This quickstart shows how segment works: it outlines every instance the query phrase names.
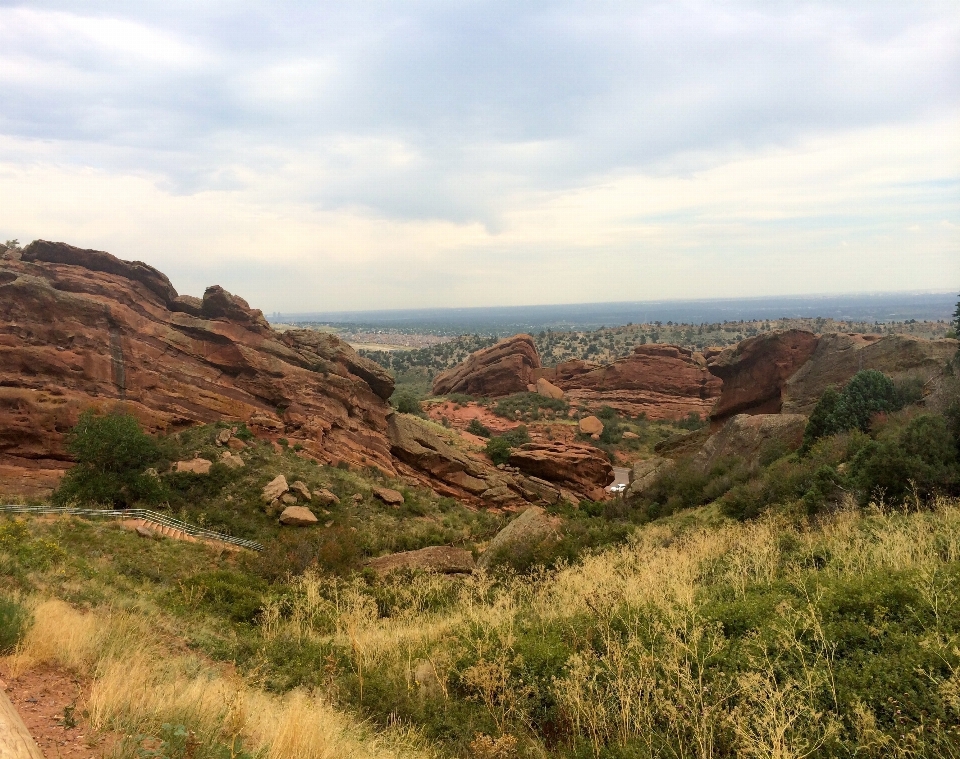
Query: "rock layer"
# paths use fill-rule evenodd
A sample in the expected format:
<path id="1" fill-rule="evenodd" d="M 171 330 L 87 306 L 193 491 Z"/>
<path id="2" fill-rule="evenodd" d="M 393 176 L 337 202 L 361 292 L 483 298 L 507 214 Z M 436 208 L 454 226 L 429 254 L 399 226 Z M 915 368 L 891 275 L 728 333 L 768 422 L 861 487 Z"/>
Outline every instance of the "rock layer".
<path id="1" fill-rule="evenodd" d="M 603 451 L 591 446 L 581 445 L 566 445 L 559 443 L 527 443 L 512 451 L 509 458 L 509 464 L 527 475 L 558 484 L 579 496 L 594 500 L 601 500 L 605 498 L 604 488 L 615 480 L 612 466 Z"/>
<path id="2" fill-rule="evenodd" d="M 472 354 L 462 363 L 438 375 L 433 384 L 433 394 L 438 395 L 457 393 L 488 397 L 497 397 L 527 391 L 527 386 L 535 382 L 534 372 L 541 367 L 540 359 L 532 337 L 526 334 L 519 334 L 501 341 L 495 345 Z"/>
<path id="3" fill-rule="evenodd" d="M 125 262 L 103 251 L 81 250 L 65 244 L 36 241 L 25 249 L 20 260 L 0 260 L 0 491 L 23 491 L 20 474 L 61 471 L 70 465 L 63 438 L 85 407 L 106 411 L 120 405 L 152 432 L 173 430 L 200 422 L 245 421 L 262 436 L 286 435 L 321 461 L 346 461 L 360 466 L 374 464 L 389 474 L 395 472 L 386 435 L 392 380 L 382 369 L 333 336 L 304 331 L 274 333 L 258 311 L 219 287 L 208 288 L 203 299 L 183 299 L 163 274 L 140 262 Z M 56 478 L 44 473 L 45 483 Z"/>
<path id="4" fill-rule="evenodd" d="M 701 354 L 677 346 L 650 344 L 636 347 L 631 355 L 606 365 L 577 360 L 561 363 L 556 368 L 542 370 L 537 373 L 564 391 L 570 403 L 595 410 L 607 405 L 625 415 L 636 416 L 644 414 L 651 419 L 682 419 L 694 413 L 706 418 L 721 392 L 721 381 L 707 370 L 706 361 Z"/>
<path id="5" fill-rule="evenodd" d="M 800 448 L 808 417 L 798 414 L 764 414 L 756 415 L 740 414 L 729 419 L 720 430 L 709 437 L 692 460 L 693 464 L 705 471 L 720 459 L 736 456 L 750 463 L 760 463 L 765 456 L 777 457 Z"/>

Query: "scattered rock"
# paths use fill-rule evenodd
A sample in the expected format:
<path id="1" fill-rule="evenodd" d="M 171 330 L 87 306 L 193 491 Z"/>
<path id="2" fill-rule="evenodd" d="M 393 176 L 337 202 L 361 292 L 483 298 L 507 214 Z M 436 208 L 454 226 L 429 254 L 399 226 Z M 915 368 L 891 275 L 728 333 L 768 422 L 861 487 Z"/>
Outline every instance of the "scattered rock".
<path id="1" fill-rule="evenodd" d="M 228 444 L 232 436 L 232 432 L 228 429 L 224 429 L 217 434 L 215 442 L 219 446 Z"/>
<path id="2" fill-rule="evenodd" d="M 537 392 L 537 385 L 535 384 L 527 384 L 526 388 L 528 392 Z"/>
<path id="3" fill-rule="evenodd" d="M 238 455 L 229 451 L 224 451 L 221 455 L 220 461 L 229 468 L 234 469 L 239 469 L 245 466 L 244 460 Z"/>
<path id="4" fill-rule="evenodd" d="M 373 489 L 373 494 L 379 499 L 388 505 L 398 506 L 404 503 L 404 496 L 398 491 L 386 488 L 377 487 Z"/>
<path id="5" fill-rule="evenodd" d="M 558 535 L 561 522 L 558 518 L 550 516 L 541 507 L 531 506 L 524 511 L 497 534 L 480 557 L 478 563 L 480 567 L 487 568 L 504 559 L 512 549 L 532 549 L 548 540 L 554 540 Z"/>
<path id="6" fill-rule="evenodd" d="M 622 439 L 634 440 L 639 439 L 639 435 L 629 430 L 622 433 Z"/>
<path id="7" fill-rule="evenodd" d="M 371 560 L 366 564 L 377 573 L 382 576 L 399 569 L 407 569 L 431 571 L 447 574 L 464 573 L 470 573 L 476 568 L 472 553 L 468 550 L 446 546 L 433 546 L 417 550 L 398 553 L 380 557 Z"/>
<path id="8" fill-rule="evenodd" d="M 314 492 L 314 499 L 318 501 L 322 506 L 339 505 L 340 500 L 331 490 L 323 488 Z"/>
<path id="9" fill-rule="evenodd" d="M 205 475 L 209 473 L 213 463 L 209 460 L 198 457 L 188 461 L 177 461 L 174 466 L 174 471 L 179 472 L 185 472 Z"/>
<path id="10" fill-rule="evenodd" d="M 501 341 L 495 345 L 473 353 L 462 363 L 439 374 L 433 382 L 433 395 L 460 393 L 489 397 L 496 397 L 524 391 L 531 384 L 535 382 L 534 371 L 542 366 L 532 336 L 524 334 L 519 334 Z"/>
<path id="11" fill-rule="evenodd" d="M 280 496 L 280 501 L 284 504 L 289 505 L 293 505 L 297 503 L 297 498 L 293 494 L 288 492 Z"/>
<path id="12" fill-rule="evenodd" d="M 287 506 L 281 513 L 279 518 L 280 524 L 287 526 L 308 526 L 316 524 L 318 520 L 311 510 L 304 506 Z"/>
<path id="13" fill-rule="evenodd" d="M 136 527 L 135 532 L 139 537 L 148 538 L 152 539 L 156 537 L 155 533 L 151 530 L 144 526 L 141 525 Z"/>
<path id="14" fill-rule="evenodd" d="M 289 491 L 289 487 L 287 483 L 286 479 L 283 475 L 279 475 L 265 486 L 262 492 L 262 501 L 269 503 L 280 497 Z"/>
<path id="15" fill-rule="evenodd" d="M 565 394 L 563 390 L 558 387 L 545 378 L 542 377 L 537 380 L 535 389 L 538 394 L 547 398 L 559 400 L 563 399 Z"/>
<path id="16" fill-rule="evenodd" d="M 603 432 L 604 426 L 601 420 L 595 416 L 588 416 L 579 420 L 578 428 L 580 433 L 588 435 L 600 434 Z"/>
<path id="17" fill-rule="evenodd" d="M 227 446 L 232 450 L 236 451 L 245 449 L 247 445 L 244 441 L 236 437 L 232 437 L 227 441 Z"/>
<path id="18" fill-rule="evenodd" d="M 358 504 L 362 502 L 364 499 L 364 497 L 362 493 L 355 493 L 352 497 L 353 502 Z"/>
<path id="19" fill-rule="evenodd" d="M 289 485 L 290 490 L 300 495 L 304 500 L 308 501 L 312 500 L 313 496 L 307 485 L 301 481 L 295 481 Z"/>

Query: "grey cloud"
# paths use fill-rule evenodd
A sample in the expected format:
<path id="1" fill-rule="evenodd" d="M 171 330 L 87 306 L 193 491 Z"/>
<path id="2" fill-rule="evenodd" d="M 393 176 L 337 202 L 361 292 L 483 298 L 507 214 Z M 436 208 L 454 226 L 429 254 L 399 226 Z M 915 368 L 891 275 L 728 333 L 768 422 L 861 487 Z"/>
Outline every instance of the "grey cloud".
<path id="1" fill-rule="evenodd" d="M 720 160 L 728 152 L 788 142 L 807 135 L 917 119 L 960 103 L 960 18 L 953 4 L 619 3 L 566 4 L 510 3 L 313 4 L 127 3 L 84 4 L 89 19 L 124 19 L 160 33 L 184 50 L 183 60 L 118 55 L 93 39 L 62 39 L 40 26 L 17 30 L 0 53 L 0 63 L 15 59 L 48 74 L 40 81 L 21 84 L 0 75 L 0 132 L 12 136 L 65 141 L 84 147 L 76 152 L 103 167 L 152 172 L 179 193 L 243 185 L 235 166 L 265 171 L 309 157 L 317 166 L 316 177 L 302 177 L 291 193 L 325 208 L 356 206 L 387 216 L 483 221 L 492 226 L 513 193 L 570 187 L 606 173 L 630 169 L 670 171 Z M 328 149 L 343 138 L 392 140 L 407 147 L 414 159 L 386 166 Z M 263 72 L 312 63 L 318 73 L 290 98 L 263 91 Z M 75 3 L 40 2 L 22 8 L 75 14 Z M 7 15 L 18 6 L 0 3 Z"/>

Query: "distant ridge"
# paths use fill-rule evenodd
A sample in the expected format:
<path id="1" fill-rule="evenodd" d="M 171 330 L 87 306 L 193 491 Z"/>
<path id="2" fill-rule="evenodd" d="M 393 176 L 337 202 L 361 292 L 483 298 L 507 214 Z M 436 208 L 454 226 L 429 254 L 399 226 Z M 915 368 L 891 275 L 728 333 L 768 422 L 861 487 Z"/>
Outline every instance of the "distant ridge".
<path id="1" fill-rule="evenodd" d="M 372 328 L 454 332 L 506 333 L 535 332 L 543 329 L 566 330 L 581 330 L 651 322 L 708 323 L 745 320 L 824 317 L 847 321 L 887 322 L 909 320 L 950 320 L 958 298 L 955 290 L 938 293 L 920 292 L 876 293 L 723 299 L 674 300 L 500 307 L 447 308 L 295 313 L 275 313 L 267 318 L 272 322 L 311 322 Z"/>

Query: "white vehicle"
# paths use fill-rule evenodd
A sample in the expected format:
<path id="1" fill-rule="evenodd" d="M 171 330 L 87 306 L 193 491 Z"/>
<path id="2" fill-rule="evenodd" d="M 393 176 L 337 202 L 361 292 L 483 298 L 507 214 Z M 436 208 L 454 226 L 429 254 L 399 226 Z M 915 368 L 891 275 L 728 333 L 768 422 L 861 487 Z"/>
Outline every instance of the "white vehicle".
<path id="1" fill-rule="evenodd" d="M 608 487 L 608 491 L 612 493 L 621 493 L 625 491 L 627 486 L 625 483 L 618 483 L 620 484 L 615 484 Z"/>

